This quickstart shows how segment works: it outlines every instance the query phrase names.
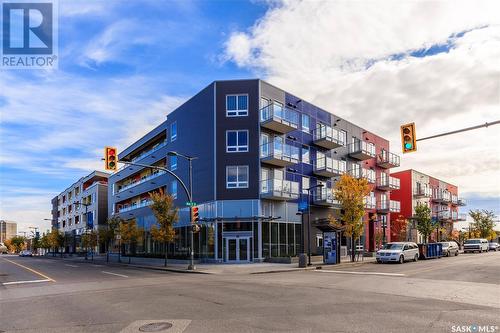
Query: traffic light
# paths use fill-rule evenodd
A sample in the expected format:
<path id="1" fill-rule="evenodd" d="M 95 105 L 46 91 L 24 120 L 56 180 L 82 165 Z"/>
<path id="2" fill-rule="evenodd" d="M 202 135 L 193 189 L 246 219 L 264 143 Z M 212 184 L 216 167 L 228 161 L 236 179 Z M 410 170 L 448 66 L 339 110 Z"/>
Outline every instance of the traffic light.
<path id="1" fill-rule="evenodd" d="M 416 141 L 416 137 L 415 124 L 413 123 L 409 123 L 411 124 L 406 124 L 401 126 L 402 153 L 405 153 L 414 152 L 417 150 Z"/>
<path id="2" fill-rule="evenodd" d="M 197 206 L 193 206 L 191 209 L 191 221 L 192 223 L 196 223 L 199 222 L 199 211 Z"/>
<path id="3" fill-rule="evenodd" d="M 117 157 L 117 151 L 115 147 L 105 147 L 105 169 L 108 170 L 116 171 L 117 169 L 118 158 Z"/>

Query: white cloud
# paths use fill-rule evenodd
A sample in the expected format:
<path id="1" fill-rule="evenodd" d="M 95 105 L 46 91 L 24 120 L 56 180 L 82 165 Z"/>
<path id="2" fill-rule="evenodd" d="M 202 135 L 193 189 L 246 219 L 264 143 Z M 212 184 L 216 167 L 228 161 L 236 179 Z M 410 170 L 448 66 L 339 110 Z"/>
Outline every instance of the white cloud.
<path id="1" fill-rule="evenodd" d="M 273 7 L 247 31 L 235 31 L 227 41 L 225 57 L 240 66 L 264 72 L 267 80 L 326 109 L 389 139 L 393 151 L 400 152 L 399 124 L 415 120 L 419 137 L 479 124 L 499 119 L 500 90 L 500 2 L 496 1 L 284 1 L 281 6 Z M 419 152 L 403 156 L 401 168 L 414 168 L 459 185 L 461 193 L 500 197 L 500 131 L 494 127 L 418 143 Z M 432 47 L 437 44 L 444 45 L 449 42 L 454 46 L 448 51 L 420 58 L 410 56 L 411 52 Z"/>

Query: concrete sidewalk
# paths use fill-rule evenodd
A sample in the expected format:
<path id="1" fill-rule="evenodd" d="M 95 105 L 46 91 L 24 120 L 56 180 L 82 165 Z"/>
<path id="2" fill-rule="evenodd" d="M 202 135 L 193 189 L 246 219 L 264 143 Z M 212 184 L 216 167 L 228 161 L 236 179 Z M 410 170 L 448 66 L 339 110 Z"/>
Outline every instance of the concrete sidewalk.
<path id="1" fill-rule="evenodd" d="M 336 265 L 326 265 L 321 262 L 312 262 L 312 265 L 305 268 L 299 268 L 297 263 L 288 264 L 274 263 L 253 263 L 231 264 L 217 264 L 199 263 L 195 264 L 196 270 L 187 270 L 188 262 L 179 262 L 172 259 L 167 261 L 167 267 L 164 266 L 164 260 L 155 258 L 130 257 L 132 263 L 128 263 L 129 257 L 121 256 L 121 264 L 118 260 L 118 255 L 110 255 L 109 262 L 106 262 L 106 255 L 94 256 L 93 262 L 90 256 L 86 259 L 78 256 L 64 257 L 48 255 L 39 257 L 50 259 L 111 266 L 121 266 L 167 271 L 180 273 L 203 274 L 227 274 L 231 275 L 240 274 L 260 274 L 320 269 L 323 267 L 341 267 L 354 266 L 375 262 L 375 258 L 367 257 L 363 258 L 363 261 L 351 262 L 342 262 Z"/>

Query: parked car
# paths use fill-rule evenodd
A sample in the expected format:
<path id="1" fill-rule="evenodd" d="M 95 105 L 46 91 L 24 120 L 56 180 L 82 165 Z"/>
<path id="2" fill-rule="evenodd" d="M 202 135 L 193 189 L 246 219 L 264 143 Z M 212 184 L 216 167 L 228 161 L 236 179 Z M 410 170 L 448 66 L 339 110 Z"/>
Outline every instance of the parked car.
<path id="1" fill-rule="evenodd" d="M 7 254 L 8 252 L 8 248 L 2 243 L 0 243 L 0 253 L 3 254 Z"/>
<path id="2" fill-rule="evenodd" d="M 488 245 L 488 241 L 485 239 L 480 238 L 482 239 L 477 238 L 479 239 L 469 239 L 464 242 L 464 253 L 471 252 L 476 252 L 476 251 L 480 253 L 484 251 L 488 251 L 489 250 Z"/>
<path id="3" fill-rule="evenodd" d="M 490 242 L 488 246 L 490 251 L 496 251 L 500 250 L 500 244 L 495 242 Z"/>
<path id="4" fill-rule="evenodd" d="M 459 248 L 457 243 L 455 242 L 449 241 L 451 242 L 441 242 L 442 246 L 443 256 L 458 256 L 459 252 Z"/>
<path id="5" fill-rule="evenodd" d="M 376 259 L 378 263 L 387 262 L 397 262 L 401 264 L 408 260 L 418 261 L 419 257 L 419 252 L 417 244 L 412 242 L 393 242 L 385 244 L 381 250 L 377 251 L 376 255 Z"/>
<path id="6" fill-rule="evenodd" d="M 28 256 L 31 257 L 33 256 L 31 251 L 27 250 L 24 250 L 20 252 L 19 255 L 20 257 L 24 257 Z"/>

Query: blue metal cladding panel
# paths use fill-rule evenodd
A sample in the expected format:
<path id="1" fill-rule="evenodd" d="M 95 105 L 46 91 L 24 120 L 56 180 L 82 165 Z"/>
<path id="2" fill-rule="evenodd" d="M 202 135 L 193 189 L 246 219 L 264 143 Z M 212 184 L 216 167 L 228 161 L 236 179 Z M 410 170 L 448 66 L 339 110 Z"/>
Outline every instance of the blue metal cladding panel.
<path id="1" fill-rule="evenodd" d="M 214 186 L 214 151 L 213 142 L 214 132 L 213 128 L 214 118 L 213 106 L 214 84 L 212 83 L 168 115 L 167 120 L 124 151 L 129 154 L 142 146 L 147 146 L 153 139 L 166 132 L 167 136 L 167 146 L 136 162 L 147 164 L 151 164 L 162 159 L 166 159 L 166 164 L 169 168 L 167 151 L 175 151 L 185 155 L 197 157 L 193 162 L 193 199 L 197 202 L 213 200 Z M 174 178 L 169 175 L 164 175 L 116 195 L 112 194 L 113 184 L 128 177 L 143 168 L 132 165 L 116 173 L 109 178 L 108 204 L 108 211 L 110 216 L 116 203 L 151 191 L 160 187 L 165 187 L 169 193 Z M 136 218 L 142 221 L 151 221 L 152 213 L 148 206 L 120 214 L 124 218 Z M 179 156 L 177 164 L 177 169 L 173 171 L 189 187 L 189 174 L 188 161 Z M 183 207 L 188 199 L 183 189 L 178 183 L 176 205 Z M 175 121 L 177 128 L 177 138 L 172 141 L 171 136 L 171 125 Z"/>

